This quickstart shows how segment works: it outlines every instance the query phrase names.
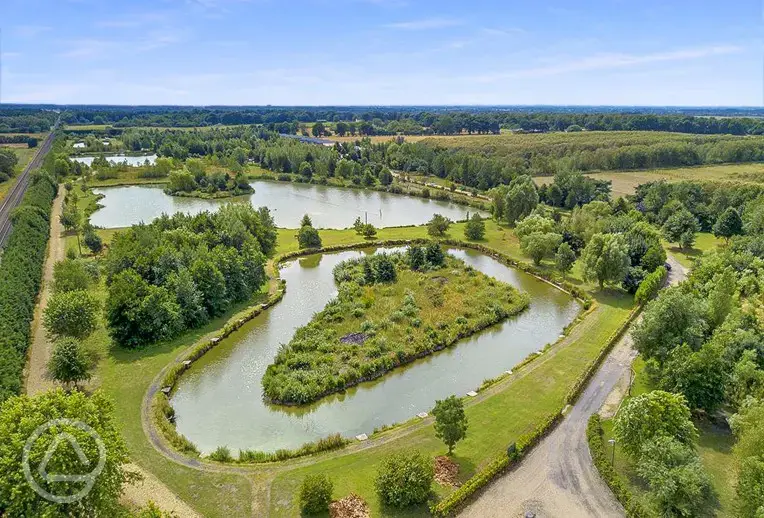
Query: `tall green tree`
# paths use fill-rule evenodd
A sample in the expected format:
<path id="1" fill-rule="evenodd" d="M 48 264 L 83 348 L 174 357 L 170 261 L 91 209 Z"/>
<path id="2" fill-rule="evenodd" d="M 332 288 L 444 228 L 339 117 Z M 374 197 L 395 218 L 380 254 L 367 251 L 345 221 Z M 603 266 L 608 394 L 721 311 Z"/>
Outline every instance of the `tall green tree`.
<path id="1" fill-rule="evenodd" d="M 662 228 L 663 234 L 667 241 L 676 243 L 687 246 L 691 237 L 694 242 L 694 234 L 699 231 L 699 225 L 697 220 L 694 215 L 685 208 L 681 208 L 666 220 Z"/>
<path id="2" fill-rule="evenodd" d="M 427 224 L 428 234 L 434 237 L 440 237 L 444 236 L 451 224 L 451 220 L 447 218 L 440 214 L 435 213 Z"/>
<path id="3" fill-rule="evenodd" d="M 505 201 L 505 218 L 510 225 L 513 225 L 530 214 L 535 209 L 539 202 L 539 195 L 535 184 L 530 176 L 524 175 L 520 175 L 510 182 Z"/>
<path id="4" fill-rule="evenodd" d="M 485 224 L 482 217 L 476 212 L 470 218 L 465 225 L 464 234 L 469 240 L 478 241 L 483 239 L 485 235 Z"/>
<path id="5" fill-rule="evenodd" d="M 692 446 L 698 435 L 692 422 L 690 410 L 683 395 L 655 390 L 650 392 L 627 399 L 616 417 L 613 431 L 618 445 L 635 460 L 639 458 L 645 445 L 655 438 L 665 436 L 675 439 L 683 444 Z"/>
<path id="6" fill-rule="evenodd" d="M 49 335 L 56 337 L 71 337 L 83 339 L 90 335 L 97 326 L 100 303 L 93 295 L 86 291 L 78 290 L 79 291 L 60 292 L 53 295 L 43 313 L 43 322 Z"/>
<path id="7" fill-rule="evenodd" d="M 466 437 L 468 422 L 464 411 L 463 400 L 452 395 L 444 400 L 437 400 L 433 412 L 436 420 L 434 425 L 436 437 L 440 438 L 448 447 L 448 454 L 451 454 L 456 443 Z"/>
<path id="8" fill-rule="evenodd" d="M 558 270 L 565 276 L 571 269 L 576 260 L 576 256 L 569 244 L 563 242 L 558 246 L 555 256 L 555 263 Z"/>
<path id="9" fill-rule="evenodd" d="M 57 381 L 66 385 L 72 384 L 76 385 L 91 378 L 91 363 L 89 358 L 80 342 L 73 338 L 67 337 L 58 341 L 53 350 L 48 366 L 48 370 L 52 378 Z"/>
<path id="10" fill-rule="evenodd" d="M 587 280 L 597 281 L 601 289 L 608 283 L 621 283 L 628 272 L 630 264 L 628 249 L 623 236 L 614 234 L 595 234 L 585 248 L 581 256 L 584 275 Z"/>
<path id="11" fill-rule="evenodd" d="M 743 222 L 737 210 L 733 207 L 728 207 L 717 219 L 713 227 L 714 236 L 724 238 L 727 242 L 733 236 L 742 234 L 743 228 Z"/>

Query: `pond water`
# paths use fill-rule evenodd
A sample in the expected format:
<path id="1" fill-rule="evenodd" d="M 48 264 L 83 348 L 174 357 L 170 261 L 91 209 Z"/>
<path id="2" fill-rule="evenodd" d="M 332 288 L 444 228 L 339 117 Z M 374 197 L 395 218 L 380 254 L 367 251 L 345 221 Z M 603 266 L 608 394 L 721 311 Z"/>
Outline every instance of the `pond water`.
<path id="1" fill-rule="evenodd" d="M 297 327 L 304 325 L 338 292 L 331 271 L 339 262 L 375 251 L 371 249 L 310 256 L 284 264 L 280 274 L 287 282 L 287 292 L 281 302 L 252 320 L 199 360 L 181 378 L 172 399 L 178 432 L 186 436 L 204 452 L 210 452 L 220 445 L 227 445 L 235 455 L 239 449 L 274 451 L 280 448 L 294 448 L 334 433 L 349 437 L 364 433 L 370 434 L 376 427 L 406 420 L 433 407 L 436 399 L 442 399 L 452 394 L 463 395 L 479 386 L 484 379 L 494 377 L 511 368 L 529 354 L 556 340 L 563 329 L 578 314 L 579 304 L 567 294 L 525 273 L 505 266 L 494 259 L 474 251 L 453 249 L 449 252 L 486 274 L 513 285 L 531 295 L 531 305 L 522 313 L 458 343 L 452 347 L 389 373 L 376 381 L 366 383 L 308 406 L 290 407 L 268 405 L 262 401 L 261 378 L 282 344 L 289 342 Z"/>
<path id="2" fill-rule="evenodd" d="M 135 156 L 116 155 L 110 156 L 105 156 L 106 160 L 113 165 L 126 163 L 125 164 L 132 167 L 143 166 L 148 161 L 150 165 L 154 165 L 157 158 L 156 154 L 151 155 Z M 71 160 L 77 162 L 90 166 L 96 157 L 90 156 L 85 157 L 71 157 Z"/>
<path id="3" fill-rule="evenodd" d="M 366 219 L 379 228 L 386 227 L 423 224 L 429 220 L 435 212 L 454 220 L 464 219 L 468 210 L 475 213 L 475 209 L 453 203 L 368 190 L 301 184 L 260 181 L 251 184 L 255 190 L 255 194 L 234 198 L 238 200 L 248 200 L 255 206 L 269 206 L 277 226 L 284 228 L 297 228 L 303 215 L 309 213 L 316 228 L 346 228 L 351 226 L 356 218 Z M 197 213 L 206 210 L 213 210 L 232 199 L 214 200 L 171 196 L 164 193 L 162 187 L 150 186 L 99 187 L 93 191 L 105 197 L 99 202 L 103 207 L 91 215 L 91 224 L 105 228 L 125 227 L 142 222 L 148 222 L 164 213 L 186 212 Z"/>

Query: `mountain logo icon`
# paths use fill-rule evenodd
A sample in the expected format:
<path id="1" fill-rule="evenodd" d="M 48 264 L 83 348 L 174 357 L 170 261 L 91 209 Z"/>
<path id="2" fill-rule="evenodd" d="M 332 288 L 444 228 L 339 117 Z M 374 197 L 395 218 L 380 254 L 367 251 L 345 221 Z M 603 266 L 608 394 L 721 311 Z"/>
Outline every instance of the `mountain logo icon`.
<path id="1" fill-rule="evenodd" d="M 22 460 L 22 466 L 26 480 L 35 492 L 47 500 L 58 503 L 74 503 L 85 497 L 92 489 L 97 478 L 104 469 L 106 458 L 106 449 L 103 441 L 96 431 L 86 423 L 73 419 L 61 418 L 48 421 L 36 428 L 27 440 L 23 449 Z M 37 472 L 42 480 L 49 484 L 56 482 L 80 483 L 84 486 L 72 494 L 57 495 L 50 492 L 42 487 L 33 475 L 30 463 L 30 453 L 35 444 L 43 434 L 53 427 L 63 430 L 78 429 L 88 434 L 94 441 L 98 450 L 98 458 L 96 463 L 87 457 L 76 437 L 68 431 L 61 431 L 53 438 L 37 468 Z M 48 473 L 48 465 L 60 448 L 71 448 L 82 466 L 90 468 L 94 463 L 95 467 L 88 473 Z"/>

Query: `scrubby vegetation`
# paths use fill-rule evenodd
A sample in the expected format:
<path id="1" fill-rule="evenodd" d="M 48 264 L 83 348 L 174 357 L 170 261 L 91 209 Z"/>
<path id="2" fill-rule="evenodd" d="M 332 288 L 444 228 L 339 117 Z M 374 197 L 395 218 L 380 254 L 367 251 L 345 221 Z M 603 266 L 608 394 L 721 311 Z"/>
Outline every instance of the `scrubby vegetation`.
<path id="1" fill-rule="evenodd" d="M 375 378 L 394 368 L 443 348 L 524 309 L 528 303 L 527 296 L 519 293 L 512 287 L 483 275 L 453 257 L 445 256 L 437 243 L 426 248 L 410 247 L 406 253 L 380 254 L 342 263 L 335 268 L 334 277 L 340 292 L 308 325 L 298 329 L 290 343 L 282 348 L 263 378 L 264 393 L 271 400 L 278 403 L 297 404 L 306 403 L 363 381 Z"/>
<path id="2" fill-rule="evenodd" d="M 148 225 L 137 225 L 115 235 L 104 261 L 109 294 L 106 304 L 107 321 L 112 338 L 120 345 L 132 347 L 171 337 L 183 330 L 198 327 L 212 317 L 219 316 L 233 303 L 247 300 L 262 287 L 266 280 L 264 271 L 265 257 L 273 252 L 276 241 L 275 227 L 267 208 L 255 209 L 248 204 L 228 204 L 214 214 L 207 212 L 192 216 L 179 213 L 172 216 L 164 215 Z"/>

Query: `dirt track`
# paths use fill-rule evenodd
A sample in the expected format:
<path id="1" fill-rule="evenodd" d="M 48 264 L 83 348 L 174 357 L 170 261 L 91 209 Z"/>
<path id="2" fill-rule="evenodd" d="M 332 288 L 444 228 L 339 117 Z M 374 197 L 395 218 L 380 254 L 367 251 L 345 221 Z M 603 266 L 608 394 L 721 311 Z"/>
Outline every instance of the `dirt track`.
<path id="1" fill-rule="evenodd" d="M 631 363 L 636 355 L 631 346 L 631 337 L 627 334 L 619 342 L 561 424 L 532 451 L 517 468 L 496 481 L 459 515 L 477 518 L 521 516 L 531 510 L 538 518 L 557 517 L 605 517 L 624 516 L 624 510 L 601 478 L 592 463 L 586 439 L 586 428 L 589 417 L 600 409 L 623 377 L 628 375 Z M 672 270 L 669 279 L 672 285 L 686 278 L 686 270 L 671 257 Z"/>
<path id="2" fill-rule="evenodd" d="M 51 214 L 50 235 L 48 245 L 48 251 L 44 266 L 42 283 L 39 300 L 32 325 L 32 343 L 29 349 L 26 370 L 25 389 L 27 394 L 32 395 L 49 390 L 55 387 L 55 383 L 47 377 L 47 364 L 50 357 L 52 344 L 48 340 L 42 321 L 42 314 L 52 293 L 53 273 L 55 263 L 63 259 L 65 253 L 62 235 L 63 229 L 60 220 L 65 192 L 64 186 L 60 184 L 58 194 L 54 201 Z"/>

